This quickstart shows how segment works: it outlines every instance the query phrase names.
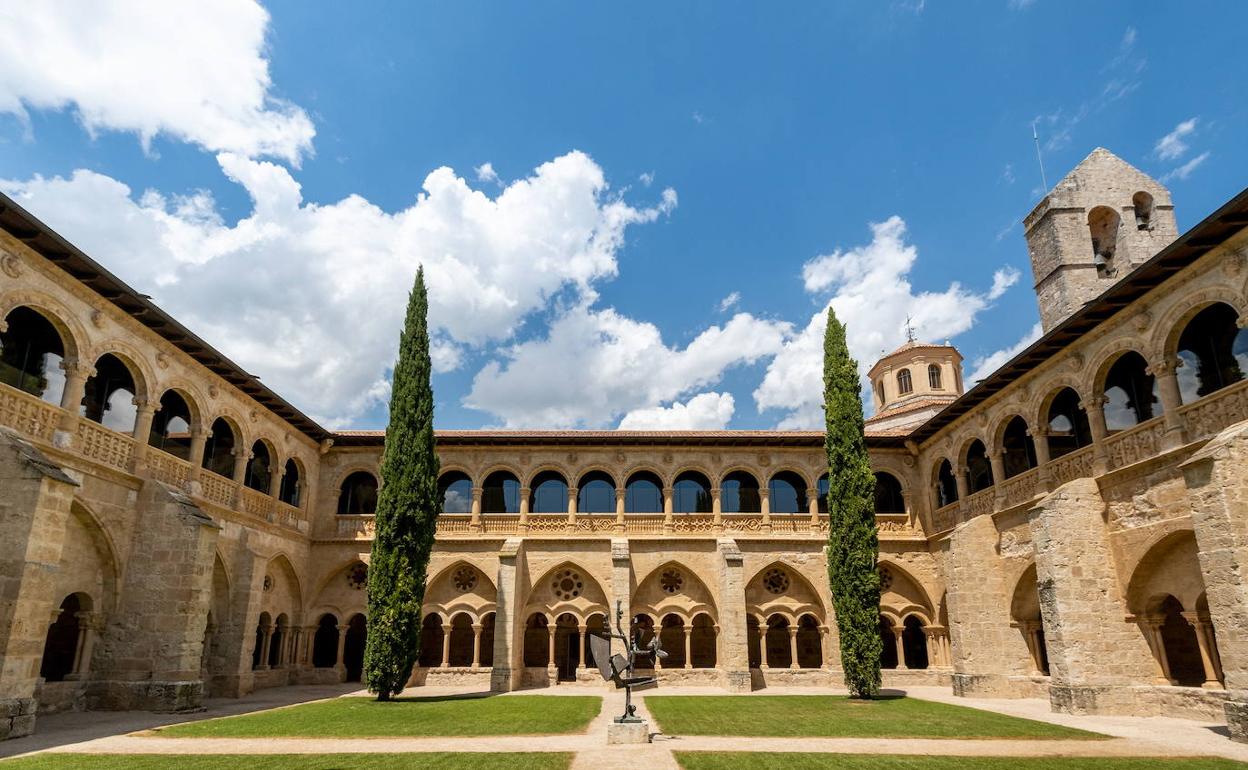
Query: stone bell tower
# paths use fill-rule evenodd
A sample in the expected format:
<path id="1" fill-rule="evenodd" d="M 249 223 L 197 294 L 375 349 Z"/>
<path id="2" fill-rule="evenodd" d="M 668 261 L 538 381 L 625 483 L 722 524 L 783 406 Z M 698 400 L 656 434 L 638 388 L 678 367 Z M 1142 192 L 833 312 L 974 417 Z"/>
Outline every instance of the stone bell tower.
<path id="1" fill-rule="evenodd" d="M 1104 148 L 1097 148 L 1060 181 L 1023 221 L 1029 249 L 1043 329 L 1046 333 L 1177 238 L 1177 227 L 1169 191 L 1164 186 Z"/>

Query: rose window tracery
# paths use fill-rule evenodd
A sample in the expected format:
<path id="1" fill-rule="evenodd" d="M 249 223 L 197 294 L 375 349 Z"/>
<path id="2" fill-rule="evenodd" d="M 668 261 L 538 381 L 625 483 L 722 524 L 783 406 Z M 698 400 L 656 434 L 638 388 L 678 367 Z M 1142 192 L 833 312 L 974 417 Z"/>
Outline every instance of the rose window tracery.
<path id="1" fill-rule="evenodd" d="M 660 586 L 663 591 L 668 594 L 676 594 L 683 588 L 684 582 L 684 577 L 680 570 L 673 568 L 664 571 L 660 577 Z"/>
<path id="2" fill-rule="evenodd" d="M 456 569 L 452 576 L 452 581 L 455 588 L 461 592 L 468 592 L 477 586 L 478 578 L 477 571 L 473 568 L 469 566 L 462 566 Z"/>
<path id="3" fill-rule="evenodd" d="M 269 575 L 266 574 L 264 578 L 263 585 L 263 592 L 269 592 L 272 590 L 274 583 L 273 578 Z"/>
<path id="4" fill-rule="evenodd" d="M 790 586 L 790 579 L 785 570 L 777 567 L 769 570 L 765 573 L 763 580 L 763 585 L 770 593 L 778 595 L 787 591 Z"/>
<path id="5" fill-rule="evenodd" d="M 584 585 L 583 579 L 577 571 L 571 568 L 560 570 L 552 580 L 552 589 L 558 599 L 567 600 L 573 599 L 581 595 Z"/>

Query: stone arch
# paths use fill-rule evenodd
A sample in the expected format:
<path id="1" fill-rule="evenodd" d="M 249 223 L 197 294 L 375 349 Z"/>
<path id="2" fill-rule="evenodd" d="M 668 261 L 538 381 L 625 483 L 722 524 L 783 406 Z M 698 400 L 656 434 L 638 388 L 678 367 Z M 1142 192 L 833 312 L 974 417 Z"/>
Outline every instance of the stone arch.
<path id="1" fill-rule="evenodd" d="M 1173 595 L 1187 611 L 1194 610 L 1201 596 L 1206 592 L 1198 557 L 1198 548 L 1193 530 L 1181 529 L 1161 536 L 1146 549 L 1143 555 L 1131 570 L 1127 593 L 1129 611 L 1137 615 L 1148 615 L 1168 595 Z"/>
<path id="2" fill-rule="evenodd" d="M 532 488 L 532 482 L 540 475 L 544 473 L 552 473 L 556 474 L 563 479 L 564 483 L 570 487 L 572 482 L 568 481 L 576 475 L 570 474 L 565 466 L 559 463 L 549 462 L 538 464 L 523 475 L 517 476 L 522 487 Z"/>
<path id="3" fill-rule="evenodd" d="M 902 624 L 907 616 L 912 614 L 920 616 L 926 625 L 931 625 L 935 616 L 934 606 L 927 592 L 913 575 L 895 562 L 890 560 L 881 560 L 878 565 L 881 578 L 881 611 L 896 619 L 898 625 Z"/>
<path id="4" fill-rule="evenodd" d="M 90 587 L 85 593 L 93 597 L 92 608 L 106 613 L 116 609 L 122 569 L 112 537 L 95 514 L 76 498 L 72 503 L 62 544 L 59 566 L 55 577 L 56 593 L 61 596 L 84 591 L 84 587 Z"/>
<path id="5" fill-rule="evenodd" d="M 673 613 L 689 625 L 698 614 L 706 614 L 715 624 L 718 616 L 713 595 L 695 571 L 676 560 L 669 560 L 649 573 L 638 585 L 633 594 L 631 605 L 634 614 L 645 613 L 659 619 Z"/>
<path id="6" fill-rule="evenodd" d="M 666 470 L 655 464 L 643 461 L 632 464 L 623 469 L 616 478 L 620 479 L 616 487 L 621 489 L 625 488 L 629 480 L 635 475 L 639 473 L 653 473 L 662 483 L 662 488 L 670 487 L 672 482 L 672 478 Z"/>
<path id="7" fill-rule="evenodd" d="M 232 408 L 226 407 L 217 411 L 207 422 L 208 430 L 219 419 L 223 420 L 229 426 L 235 437 L 235 446 L 249 451 L 254 439 L 244 428 L 246 421 Z"/>
<path id="8" fill-rule="evenodd" d="M 1049 422 L 1048 415 L 1053 402 L 1063 390 L 1068 388 L 1074 391 L 1079 398 L 1081 404 L 1085 402 L 1090 391 L 1084 381 L 1080 378 L 1069 376 L 1060 376 L 1046 381 L 1046 387 L 1043 397 L 1036 402 L 1036 410 L 1027 421 L 1029 426 L 1047 428 Z"/>
<path id="9" fill-rule="evenodd" d="M 1090 369 L 1090 392 L 1096 395 L 1102 395 L 1105 389 L 1106 378 L 1114 365 L 1125 355 L 1133 352 L 1138 354 L 1150 365 L 1159 359 L 1157 352 L 1145 341 L 1133 336 L 1128 336 L 1121 338 L 1115 338 L 1100 350 L 1099 356 Z"/>
<path id="10" fill-rule="evenodd" d="M 357 555 L 341 562 L 328 572 L 315 585 L 315 590 L 308 596 L 311 600 L 306 617 L 317 617 L 321 614 L 328 612 L 344 619 L 367 604 L 364 586 L 355 584 L 352 573 L 361 565 L 367 566 Z"/>
<path id="11" fill-rule="evenodd" d="M 60 336 L 65 354 L 63 358 L 67 361 L 77 360 L 84 363 L 90 363 L 81 360 L 84 354 L 84 346 L 88 344 L 87 330 L 77 320 L 79 314 L 71 312 L 65 305 L 48 295 L 27 290 L 19 290 L 0 295 L 0 325 L 4 324 L 7 317 L 12 311 L 20 307 L 26 307 L 44 317 L 55 329 Z"/>
<path id="12" fill-rule="evenodd" d="M 1223 303 L 1233 308 L 1242 320 L 1248 312 L 1248 302 L 1243 293 L 1227 285 L 1209 287 L 1183 299 L 1161 315 L 1154 327 L 1154 334 L 1150 341 L 1150 347 L 1161 352 L 1167 360 L 1172 360 L 1176 354 L 1179 339 L 1190 321 L 1201 312 L 1216 304 Z"/>
<path id="13" fill-rule="evenodd" d="M 202 406 L 202 396 L 182 380 L 167 384 L 161 384 L 159 393 L 154 392 L 154 403 L 158 405 L 165 394 L 171 391 L 177 394 L 187 406 L 190 416 L 190 428 L 192 432 L 199 431 L 206 431 L 210 426 L 204 422 Z"/>
<path id="14" fill-rule="evenodd" d="M 1041 675 L 1049 675 L 1049 664 L 1038 590 L 1037 570 L 1033 561 L 1023 571 L 1016 581 L 1011 600 L 1011 625 L 1019 630 L 1023 636 L 1030 655 L 1033 671 Z"/>
<path id="15" fill-rule="evenodd" d="M 568 560 L 545 572 L 538 580 L 534 581 L 521 616 L 526 618 L 535 613 L 543 613 L 552 623 L 561 613 L 570 613 L 582 623 L 593 613 L 609 613 L 608 596 L 591 571 L 574 561 Z"/>
<path id="16" fill-rule="evenodd" d="M 157 379 L 145 356 L 127 343 L 111 338 L 92 345 L 92 364 L 104 355 L 111 355 L 118 359 L 129 371 L 136 387 L 135 398 L 141 401 L 151 401 Z"/>
<path id="17" fill-rule="evenodd" d="M 474 623 L 479 623 L 485 615 L 495 611 L 497 603 L 497 589 L 487 573 L 478 566 L 461 558 L 441 570 L 428 581 L 423 605 L 447 618 L 464 612 Z"/>
<path id="18" fill-rule="evenodd" d="M 808 579 L 797 570 L 777 559 L 756 572 L 746 585 L 745 595 L 747 612 L 764 619 L 778 613 L 783 615 L 793 623 L 802 613 L 811 613 L 821 624 L 827 621 L 823 603 L 818 593 Z"/>
<path id="19" fill-rule="evenodd" d="M 717 488 L 723 473 L 712 472 L 708 466 L 694 462 L 678 465 L 671 475 L 671 485 L 683 474 L 687 472 L 692 472 L 702 474 L 707 480 L 710 488 Z"/>
<path id="20" fill-rule="evenodd" d="M 260 606 L 275 616 L 285 612 L 293 618 L 293 622 L 298 623 L 299 614 L 303 607 L 302 593 L 299 579 L 291 561 L 285 553 L 278 553 L 269 559 L 265 567 L 265 578 L 264 583 L 268 586 L 267 590 L 262 586 L 263 596 Z"/>

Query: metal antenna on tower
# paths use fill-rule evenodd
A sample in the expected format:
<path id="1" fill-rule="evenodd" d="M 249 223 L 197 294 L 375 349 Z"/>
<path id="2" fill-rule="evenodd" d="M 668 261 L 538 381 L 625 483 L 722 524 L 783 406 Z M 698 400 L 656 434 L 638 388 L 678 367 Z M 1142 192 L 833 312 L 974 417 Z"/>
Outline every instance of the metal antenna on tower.
<path id="1" fill-rule="evenodd" d="M 1036 129 L 1036 121 L 1033 120 L 1032 129 L 1033 127 L 1033 140 L 1035 144 L 1042 182 L 1046 195 L 1049 190 L 1043 164 L 1040 144 L 1038 138 L 1038 133 Z"/>
<path id="2" fill-rule="evenodd" d="M 910 315 L 908 315 L 906 319 L 905 329 L 907 341 L 911 343 L 915 342 L 915 337 Z"/>

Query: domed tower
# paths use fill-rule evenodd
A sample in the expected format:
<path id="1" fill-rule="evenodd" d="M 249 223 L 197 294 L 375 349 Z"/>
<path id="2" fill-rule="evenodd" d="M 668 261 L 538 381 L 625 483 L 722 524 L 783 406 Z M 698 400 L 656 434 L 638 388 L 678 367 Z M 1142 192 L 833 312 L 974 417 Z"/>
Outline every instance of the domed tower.
<path id="1" fill-rule="evenodd" d="M 867 374 L 872 386 L 875 414 L 866 421 L 867 432 L 890 431 L 915 427 L 934 415 L 963 393 L 962 358 L 957 349 L 947 343 L 940 345 L 910 340 L 895 351 L 879 359 Z"/>
<path id="2" fill-rule="evenodd" d="M 1046 333 L 1177 238 L 1177 227 L 1169 191 L 1164 186 L 1104 148 L 1097 148 L 1054 187 L 1023 221 L 1029 249 L 1043 329 Z"/>

